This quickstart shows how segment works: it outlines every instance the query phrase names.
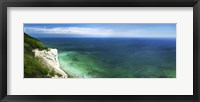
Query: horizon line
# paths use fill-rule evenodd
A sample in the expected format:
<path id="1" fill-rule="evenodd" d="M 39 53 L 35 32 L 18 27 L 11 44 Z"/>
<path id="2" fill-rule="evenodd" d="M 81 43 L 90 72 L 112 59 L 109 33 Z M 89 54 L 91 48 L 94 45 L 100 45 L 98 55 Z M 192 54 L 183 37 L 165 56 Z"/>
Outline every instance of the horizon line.
<path id="1" fill-rule="evenodd" d="M 175 37 L 35 37 L 38 38 L 177 38 Z"/>

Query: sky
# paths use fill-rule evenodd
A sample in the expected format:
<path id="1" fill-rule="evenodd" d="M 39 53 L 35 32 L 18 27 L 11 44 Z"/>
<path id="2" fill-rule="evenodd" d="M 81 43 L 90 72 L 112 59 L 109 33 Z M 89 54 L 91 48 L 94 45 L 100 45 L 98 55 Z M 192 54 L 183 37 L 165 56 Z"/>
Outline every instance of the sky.
<path id="1" fill-rule="evenodd" d="M 118 37 L 132 37 L 151 38 L 175 38 L 176 36 L 176 24 L 129 24 L 131 23 L 125 24 L 96 24 L 90 23 L 92 24 L 24 24 L 24 32 L 34 37 Z"/>

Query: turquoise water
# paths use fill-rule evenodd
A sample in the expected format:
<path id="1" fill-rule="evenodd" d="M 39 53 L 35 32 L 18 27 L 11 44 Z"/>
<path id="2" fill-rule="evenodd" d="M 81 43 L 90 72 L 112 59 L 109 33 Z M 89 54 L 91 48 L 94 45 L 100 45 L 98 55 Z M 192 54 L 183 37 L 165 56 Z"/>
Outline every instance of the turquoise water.
<path id="1" fill-rule="evenodd" d="M 59 61 L 61 68 L 69 74 L 74 77 L 87 78 L 176 78 L 176 39 L 170 38 L 140 38 L 39 38 L 44 44 L 51 48 L 57 48 L 59 52 Z"/>

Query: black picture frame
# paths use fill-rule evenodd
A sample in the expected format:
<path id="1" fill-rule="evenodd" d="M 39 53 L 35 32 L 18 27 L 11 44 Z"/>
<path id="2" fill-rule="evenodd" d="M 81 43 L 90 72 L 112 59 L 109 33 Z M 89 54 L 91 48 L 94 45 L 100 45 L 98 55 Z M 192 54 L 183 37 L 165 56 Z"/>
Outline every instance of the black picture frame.
<path id="1" fill-rule="evenodd" d="M 94 102 L 92 101 L 99 102 L 101 101 L 106 102 L 199 102 L 200 94 L 199 95 L 200 85 L 200 80 L 199 82 L 200 73 L 199 66 L 200 68 L 199 60 L 200 56 L 199 51 L 200 47 L 200 35 L 199 37 L 200 31 L 200 0 L 0 0 L 0 23 L 0 33 L 1 31 L 0 38 L 0 65 L 0 98 L 1 102 L 36 102 L 34 101 L 41 102 L 48 102 L 46 101 L 55 102 L 84 102 L 82 101 Z M 193 7 L 193 95 L 7 95 L 7 7 Z"/>

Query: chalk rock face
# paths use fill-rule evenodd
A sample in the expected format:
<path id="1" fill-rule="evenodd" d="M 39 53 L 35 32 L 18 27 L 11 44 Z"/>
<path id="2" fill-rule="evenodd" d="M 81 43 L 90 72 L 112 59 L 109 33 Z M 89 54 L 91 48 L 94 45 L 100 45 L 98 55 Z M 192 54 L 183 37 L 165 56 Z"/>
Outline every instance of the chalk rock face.
<path id="1" fill-rule="evenodd" d="M 63 76 L 61 76 L 62 78 L 66 78 L 69 76 L 60 68 L 58 58 L 58 51 L 57 49 L 53 49 L 43 50 L 41 51 L 37 49 L 34 49 L 33 51 L 35 55 L 35 57 L 37 57 L 43 60 L 43 64 L 44 62 L 49 68 L 53 68 L 55 71 L 57 73 Z M 52 78 L 58 78 L 59 76 L 56 75 Z"/>

